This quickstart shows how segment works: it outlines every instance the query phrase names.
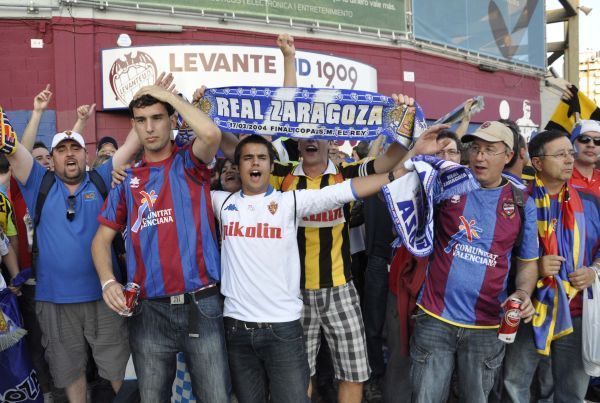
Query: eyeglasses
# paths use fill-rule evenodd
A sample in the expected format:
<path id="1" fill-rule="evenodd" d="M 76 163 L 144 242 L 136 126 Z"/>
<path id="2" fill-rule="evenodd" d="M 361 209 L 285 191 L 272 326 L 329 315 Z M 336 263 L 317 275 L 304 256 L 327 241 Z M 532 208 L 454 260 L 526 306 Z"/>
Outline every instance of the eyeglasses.
<path id="1" fill-rule="evenodd" d="M 576 150 L 567 150 L 569 151 L 564 151 L 554 154 L 542 154 L 536 157 L 552 157 L 556 158 L 560 160 L 564 160 L 568 157 L 572 157 L 574 158 L 576 154 Z"/>
<path id="2" fill-rule="evenodd" d="M 580 143 L 585 144 L 591 143 L 589 142 L 592 141 L 595 146 L 600 146 L 600 137 L 593 137 L 586 135 L 582 135 L 578 137 L 577 138 L 577 139 Z"/>
<path id="3" fill-rule="evenodd" d="M 460 155 L 460 152 L 457 150 L 440 150 L 434 155 L 441 158 L 442 158 L 446 155 L 453 157 L 454 156 Z"/>
<path id="4" fill-rule="evenodd" d="M 506 152 L 505 150 L 497 152 L 495 150 L 489 149 L 482 150 L 482 149 L 476 146 L 472 146 L 468 148 L 468 153 L 473 156 L 477 156 L 481 153 L 485 155 L 486 156 L 491 157 L 502 154 L 505 154 Z"/>
<path id="5" fill-rule="evenodd" d="M 74 195 L 71 195 L 67 197 L 68 207 L 66 213 L 66 217 L 69 221 L 73 221 L 75 217 L 75 204 L 76 200 Z"/>

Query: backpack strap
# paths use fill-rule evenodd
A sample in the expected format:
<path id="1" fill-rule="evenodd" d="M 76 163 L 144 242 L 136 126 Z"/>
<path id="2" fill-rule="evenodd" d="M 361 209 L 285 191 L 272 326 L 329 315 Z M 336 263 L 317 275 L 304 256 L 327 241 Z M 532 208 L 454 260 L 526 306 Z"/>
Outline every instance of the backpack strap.
<path id="1" fill-rule="evenodd" d="M 509 183 L 511 187 L 512 192 L 514 201 L 521 219 L 521 223 L 517 237 L 514 246 L 518 248 L 521 244 L 523 238 L 524 218 L 525 216 L 524 211 L 524 207 L 525 203 L 523 190 L 519 188 L 509 180 Z"/>
<path id="2" fill-rule="evenodd" d="M 47 170 L 44 175 L 41 182 L 36 203 L 33 224 L 34 229 L 33 234 L 31 251 L 32 257 L 32 275 L 34 279 L 36 276 L 36 267 L 39 254 L 37 239 L 37 227 L 40 221 L 42 209 L 49 192 L 56 180 L 55 175 L 53 171 Z"/>
<path id="3" fill-rule="evenodd" d="M 53 171 L 47 170 L 44 175 L 41 182 L 36 203 L 34 222 L 34 228 L 36 228 L 39 224 L 42 209 L 49 192 L 55 181 L 55 175 Z"/>
<path id="4" fill-rule="evenodd" d="M 294 225 L 296 225 L 297 219 L 297 207 L 296 194 L 296 190 L 293 191 L 294 203 Z"/>
<path id="5" fill-rule="evenodd" d="M 223 227 L 222 216 L 222 212 L 227 202 L 234 194 L 235 193 L 230 193 L 226 198 L 223 203 L 220 209 L 219 213 L 219 217 L 220 233 L 221 241 L 222 243 L 223 235 Z"/>
<path id="6" fill-rule="evenodd" d="M 103 200 L 107 198 L 108 194 L 108 190 L 103 179 L 99 173 L 94 169 L 88 171 L 89 178 L 90 180 L 100 193 Z"/>

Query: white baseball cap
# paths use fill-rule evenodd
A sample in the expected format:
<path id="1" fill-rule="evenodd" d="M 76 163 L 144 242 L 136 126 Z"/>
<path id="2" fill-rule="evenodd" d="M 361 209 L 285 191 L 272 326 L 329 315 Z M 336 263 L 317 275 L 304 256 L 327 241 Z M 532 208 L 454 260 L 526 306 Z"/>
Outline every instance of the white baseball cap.
<path id="1" fill-rule="evenodd" d="M 599 132 L 600 134 L 600 122 L 595 120 L 581 120 L 581 129 L 580 134 L 583 134 L 589 132 Z"/>
<path id="2" fill-rule="evenodd" d="M 51 148 L 52 150 L 56 147 L 62 142 L 68 140 L 72 140 L 78 143 L 81 147 L 85 148 L 85 142 L 81 134 L 69 130 L 55 134 L 52 141 Z"/>

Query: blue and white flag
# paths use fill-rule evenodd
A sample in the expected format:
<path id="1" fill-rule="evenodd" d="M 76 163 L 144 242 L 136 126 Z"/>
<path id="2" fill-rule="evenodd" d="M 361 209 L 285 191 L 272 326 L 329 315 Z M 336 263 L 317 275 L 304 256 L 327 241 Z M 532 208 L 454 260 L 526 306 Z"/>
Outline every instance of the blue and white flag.
<path id="1" fill-rule="evenodd" d="M 222 130 L 236 134 L 250 133 L 264 135 L 334 140 L 373 140 L 382 134 L 408 148 L 412 143 L 427 127 L 422 109 L 417 105 L 413 108 L 395 104 L 391 97 L 375 93 L 355 90 L 284 87 L 241 87 L 210 88 L 199 102 L 199 108 L 209 115 Z"/>
<path id="2" fill-rule="evenodd" d="M 35 370 L 33 369 L 25 341 L 23 337 L 22 321 L 16 298 L 9 289 L 5 289 L 0 292 L 0 343 L 5 347 L 0 347 L 0 394 L 0 402 L 44 402 L 43 396 Z"/>
<path id="3" fill-rule="evenodd" d="M 442 160 L 432 156 L 422 155 L 414 157 L 405 163 L 405 167 L 410 170 L 407 174 L 389 184 L 381 187 L 398 236 L 392 246 L 397 247 L 404 245 L 411 254 L 417 257 L 424 257 L 430 255 L 433 251 L 434 209 L 436 204 L 454 195 L 460 195 L 479 188 L 479 184 L 468 168 L 450 161 Z"/>

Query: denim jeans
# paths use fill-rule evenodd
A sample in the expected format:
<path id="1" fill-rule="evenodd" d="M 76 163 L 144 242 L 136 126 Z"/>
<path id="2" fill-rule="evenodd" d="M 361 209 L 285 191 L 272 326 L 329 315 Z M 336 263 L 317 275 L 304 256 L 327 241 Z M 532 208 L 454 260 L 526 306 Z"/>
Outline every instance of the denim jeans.
<path id="1" fill-rule="evenodd" d="M 372 372 L 371 377 L 380 377 L 384 375 L 385 367 L 383 353 L 383 329 L 385 321 L 387 292 L 388 288 L 388 261 L 378 256 L 369 255 L 365 273 L 364 309 L 363 314 L 364 319 L 367 348 L 369 362 Z"/>
<path id="2" fill-rule="evenodd" d="M 227 325 L 226 330 L 228 351 L 232 378 L 235 395 L 240 403 L 265 403 L 269 401 L 281 403 L 295 403 L 308 402 L 309 366 L 303 338 L 303 330 L 300 320 L 290 322 L 276 323 L 267 328 L 253 329 L 247 329 L 242 325 Z"/>
<path id="3" fill-rule="evenodd" d="M 411 379 L 413 390 L 413 401 L 438 403 L 446 400 L 449 393 L 450 384 L 453 370 L 457 368 L 459 395 L 459 402 L 478 403 L 486 401 L 502 364 L 505 346 L 497 337 L 497 329 L 472 329 L 455 326 L 442 321 L 420 311 L 415 320 L 415 327 L 411 340 L 411 346 L 410 351 L 412 363 L 411 370 Z"/>
<path id="4" fill-rule="evenodd" d="M 582 352 L 582 317 L 577 317 L 572 319 L 573 329 L 573 333 L 552 342 L 551 347 L 552 370 L 554 381 L 554 402 L 559 403 L 582 402 L 585 397 L 590 378 L 585 372 L 583 367 Z"/>
<path id="5" fill-rule="evenodd" d="M 134 365 L 138 379 L 141 401 L 145 403 L 161 403 L 170 402 L 172 387 L 176 371 L 176 354 L 180 351 L 184 353 L 191 380 L 193 392 L 199 402 L 214 403 L 229 402 L 230 383 L 224 334 L 221 295 L 213 295 L 196 301 L 196 306 L 192 304 L 171 305 L 167 303 L 146 300 L 140 301 L 140 313 L 129 318 L 129 337 Z M 199 337 L 189 337 L 188 327 L 189 309 L 197 309 L 199 313 Z"/>
<path id="6" fill-rule="evenodd" d="M 526 403 L 530 403 L 530 390 L 532 382 L 536 373 L 536 369 L 538 369 L 539 395 L 537 403 L 549 403 L 553 402 L 553 383 L 552 374 L 550 365 L 551 359 L 538 353 L 535 348 L 533 336 L 533 328 L 531 323 L 525 323 L 521 322 L 514 343 L 506 345 L 506 351 L 503 369 L 503 380 L 504 388 L 502 402 Z"/>

